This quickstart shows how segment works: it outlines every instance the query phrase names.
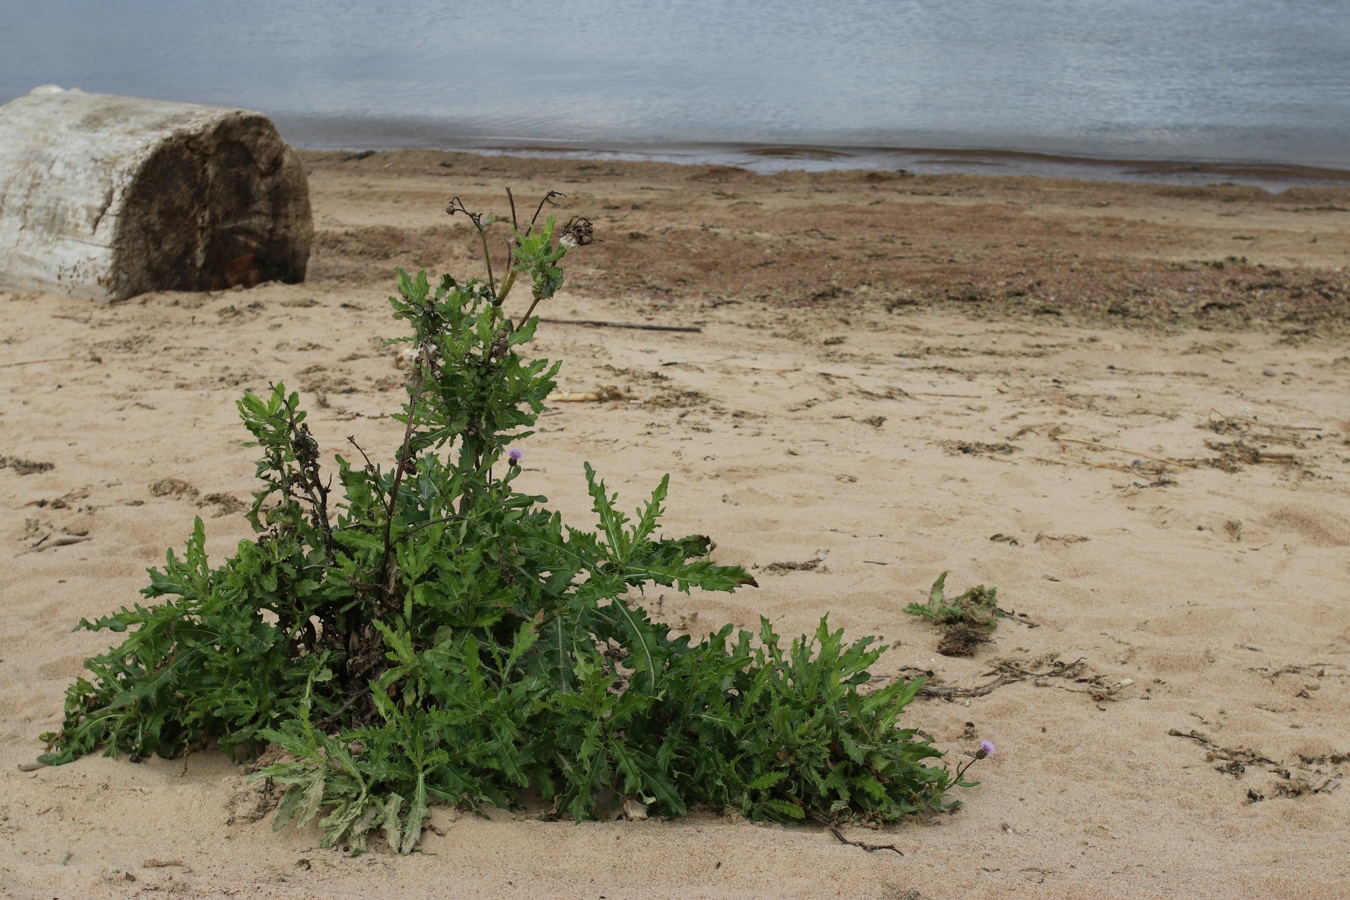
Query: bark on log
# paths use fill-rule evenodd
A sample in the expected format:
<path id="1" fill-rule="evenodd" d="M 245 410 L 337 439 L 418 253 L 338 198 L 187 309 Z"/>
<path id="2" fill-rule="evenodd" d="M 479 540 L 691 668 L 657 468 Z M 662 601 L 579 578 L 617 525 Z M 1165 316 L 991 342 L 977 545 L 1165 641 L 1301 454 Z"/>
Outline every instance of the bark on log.
<path id="1" fill-rule="evenodd" d="M 46 86 L 0 107 L 0 290 L 58 290 L 72 295 L 117 300 L 153 290 L 215 290 L 273 280 L 303 282 L 313 236 L 307 179 L 302 163 L 265 116 L 249 111 L 92 94 Z"/>

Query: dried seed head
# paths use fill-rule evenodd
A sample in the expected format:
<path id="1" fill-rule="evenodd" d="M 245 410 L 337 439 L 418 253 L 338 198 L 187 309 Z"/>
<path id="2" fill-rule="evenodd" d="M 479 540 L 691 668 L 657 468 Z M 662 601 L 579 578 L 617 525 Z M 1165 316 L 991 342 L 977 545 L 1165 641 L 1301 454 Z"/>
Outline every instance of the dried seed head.
<path id="1" fill-rule="evenodd" d="M 585 246 L 597 241 L 593 236 L 593 226 L 591 220 L 578 216 L 573 216 L 564 228 L 559 243 L 570 248 L 580 246 Z"/>

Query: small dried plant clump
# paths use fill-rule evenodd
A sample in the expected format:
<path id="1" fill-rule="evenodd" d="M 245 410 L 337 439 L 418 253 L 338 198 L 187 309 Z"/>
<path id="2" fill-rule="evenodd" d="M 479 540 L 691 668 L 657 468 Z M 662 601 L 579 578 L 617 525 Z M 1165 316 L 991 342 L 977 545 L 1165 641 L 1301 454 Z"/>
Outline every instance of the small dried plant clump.
<path id="1" fill-rule="evenodd" d="M 151 601 L 78 626 L 126 635 L 121 644 L 86 661 L 86 673 L 67 690 L 64 724 L 48 735 L 44 763 L 61 765 L 88 753 L 175 756 L 215 744 L 230 754 L 255 755 L 274 744 L 283 757 L 255 774 L 284 788 L 275 826 L 321 817 L 325 845 L 361 850 L 378 830 L 399 853 L 415 849 L 430 804 L 509 805 L 523 790 L 537 790 L 560 815 L 581 819 L 607 815 L 616 806 L 676 815 L 698 804 L 755 818 L 893 821 L 916 812 L 953 808 L 946 795 L 963 774 L 927 763 L 942 754 L 896 721 L 922 683 L 899 681 L 867 694 L 870 667 L 885 649 L 869 637 L 848 645 L 828 624 L 785 645 L 765 619 L 755 634 L 726 626 L 697 642 L 652 619 L 639 602 L 645 585 L 728 592 L 755 583 L 745 570 L 709 561 L 709 538 L 658 536 L 670 477 L 629 517 L 588 463 L 583 469 L 597 522 L 593 531 L 566 526 L 543 497 L 523 491 L 522 447 L 555 384 L 559 364 L 523 355 L 540 322 L 533 311 L 561 288 L 564 254 L 594 241 L 590 221 L 539 219 L 556 194 L 548 194 L 527 224 L 510 218 L 508 263 L 492 270 L 493 219 L 452 203 L 448 212 L 470 217 L 481 239 L 488 276 L 466 282 L 397 272 L 398 294 L 389 300 L 412 354 L 400 441 L 384 465 L 353 442 L 359 461 L 336 456 L 336 491 L 294 392 L 277 383 L 266 397 L 246 393 L 237 406 L 259 452 L 257 493 L 247 516 L 257 534 L 217 567 L 208 562 L 200 517 L 181 557 L 171 550 L 142 593 Z M 504 305 L 518 279 L 530 283 L 530 304 L 516 320 Z"/>
<path id="2" fill-rule="evenodd" d="M 949 573 L 943 572 L 932 586 L 927 604 L 911 603 L 904 609 L 907 614 L 928 619 L 944 632 L 937 651 L 948 656 L 970 656 L 977 646 L 990 640 L 999 618 L 1009 615 L 998 607 L 997 588 L 980 585 L 970 589 L 957 597 L 949 599 L 945 597 L 945 579 Z"/>

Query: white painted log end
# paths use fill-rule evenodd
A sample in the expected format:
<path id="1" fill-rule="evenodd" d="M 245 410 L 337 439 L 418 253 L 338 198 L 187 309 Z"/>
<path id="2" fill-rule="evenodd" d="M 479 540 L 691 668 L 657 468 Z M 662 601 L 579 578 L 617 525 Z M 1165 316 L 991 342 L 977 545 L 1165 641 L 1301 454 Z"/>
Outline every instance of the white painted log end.
<path id="1" fill-rule="evenodd" d="M 303 164 L 265 116 L 250 111 L 93 94 L 46 85 L 0 107 L 0 290 L 54 290 L 76 296 L 117 300 L 154 290 L 215 290 L 273 280 L 303 282 L 314 232 Z"/>

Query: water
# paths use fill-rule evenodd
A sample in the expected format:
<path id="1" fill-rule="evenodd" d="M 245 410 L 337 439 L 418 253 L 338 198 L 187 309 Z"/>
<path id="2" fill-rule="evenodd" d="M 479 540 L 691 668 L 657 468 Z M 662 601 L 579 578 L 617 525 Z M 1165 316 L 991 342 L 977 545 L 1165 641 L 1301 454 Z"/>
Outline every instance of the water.
<path id="1" fill-rule="evenodd" d="M 744 164 L 763 170 L 874 165 L 934 170 L 1028 171 L 1185 180 L 1350 179 L 1350 4 L 1333 0 L 864 0 L 844 5 L 798 0 L 568 0 L 563 3 L 341 0 L 143 0 L 134 4 L 100 0 L 0 1 L 0 103 L 47 82 L 100 92 L 253 108 L 272 116 L 287 140 L 302 147 L 542 150 Z"/>

